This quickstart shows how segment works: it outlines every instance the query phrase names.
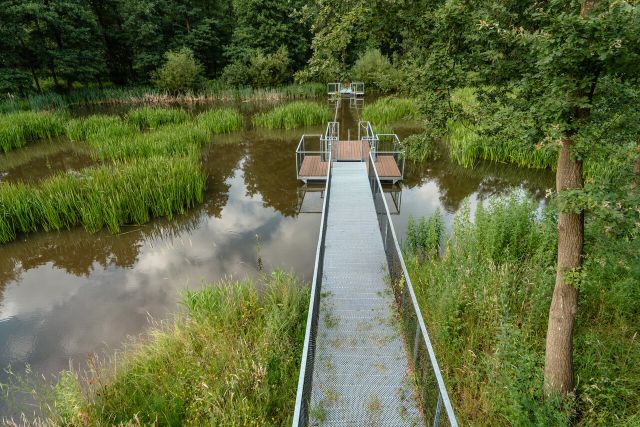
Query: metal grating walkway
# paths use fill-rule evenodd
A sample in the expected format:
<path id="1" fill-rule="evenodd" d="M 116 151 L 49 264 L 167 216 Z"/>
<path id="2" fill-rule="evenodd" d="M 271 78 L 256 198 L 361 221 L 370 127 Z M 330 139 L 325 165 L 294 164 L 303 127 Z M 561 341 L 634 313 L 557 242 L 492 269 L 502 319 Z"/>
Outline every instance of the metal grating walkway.
<path id="1" fill-rule="evenodd" d="M 334 162 L 332 172 L 320 304 L 320 317 L 318 326 L 310 408 L 310 425 L 329 426 L 411 426 L 423 424 L 413 393 L 406 352 L 398 322 L 395 316 L 393 292 L 385 280 L 387 262 L 365 164 L 361 162 Z"/>

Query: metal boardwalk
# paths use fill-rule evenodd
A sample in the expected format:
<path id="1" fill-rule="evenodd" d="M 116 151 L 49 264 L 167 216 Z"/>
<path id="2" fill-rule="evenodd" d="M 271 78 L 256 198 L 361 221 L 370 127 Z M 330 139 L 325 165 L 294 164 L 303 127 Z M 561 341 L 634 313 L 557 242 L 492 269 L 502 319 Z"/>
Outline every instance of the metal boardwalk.
<path id="1" fill-rule="evenodd" d="M 393 292 L 388 282 L 387 261 L 367 171 L 367 164 L 363 162 L 333 162 L 331 174 L 325 245 L 313 375 L 313 386 L 310 398 L 310 424 L 328 426 L 403 426 L 424 425 L 417 405 L 409 372 L 408 358 L 394 304 Z"/>

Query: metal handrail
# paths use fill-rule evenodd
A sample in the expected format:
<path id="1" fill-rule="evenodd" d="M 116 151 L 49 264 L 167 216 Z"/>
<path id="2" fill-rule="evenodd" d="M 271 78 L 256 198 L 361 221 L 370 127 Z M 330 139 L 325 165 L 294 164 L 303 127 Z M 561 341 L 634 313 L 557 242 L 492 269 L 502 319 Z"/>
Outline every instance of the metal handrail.
<path id="1" fill-rule="evenodd" d="M 314 269 L 306 327 L 304 344 L 298 383 L 293 420 L 293 427 L 306 426 L 309 418 L 309 407 L 313 367 L 315 356 L 315 340 L 317 332 L 319 313 L 320 290 L 323 272 L 324 252 L 326 233 L 326 227 L 328 212 L 328 204 L 330 196 L 331 161 L 328 164 L 325 187 L 325 196 L 323 204 L 319 235 L 315 260 Z M 329 153 L 331 159 L 331 146 L 329 146 Z"/>
<path id="2" fill-rule="evenodd" d="M 375 164 L 373 153 L 369 155 L 369 174 L 371 190 L 378 215 L 378 219 L 388 263 L 389 272 L 402 323 L 409 328 L 407 340 L 412 351 L 413 367 L 417 382 L 421 381 L 420 375 L 428 375 L 423 364 L 428 362 L 437 385 L 437 398 L 433 412 L 433 426 L 439 426 L 443 408 L 450 426 L 454 427 L 458 426 L 454 411 L 440 371 L 429 335 L 420 310 L 410 277 L 406 268 L 389 209 Z M 433 402 L 422 401 L 422 405 L 426 416 L 430 415 Z M 428 360 L 421 356 L 420 349 L 422 345 L 426 349 Z M 380 199 L 385 210 L 379 213 L 377 204 Z M 406 296 L 408 292 L 410 299 L 410 304 L 407 308 Z M 416 321 L 415 332 L 412 331 L 414 316 Z M 393 261 L 398 262 L 400 266 L 400 272 L 396 267 Z M 424 395 L 432 390 L 422 390 Z M 391 237 L 391 242 L 389 242 L 389 229 Z M 428 380 L 426 386 L 431 385 Z M 409 320 L 405 317 L 409 315 Z M 422 400 L 426 400 L 425 395 Z M 414 332 L 415 336 L 411 336 Z"/>
<path id="3" fill-rule="evenodd" d="M 325 138 L 325 135 L 317 134 L 305 134 L 301 136 L 301 137 L 298 145 L 296 149 L 296 173 L 298 180 L 300 178 L 299 172 L 303 162 L 306 155 L 319 154 L 324 157 L 327 161 L 331 161 L 331 141 L 327 141 Z M 310 138 L 318 138 L 320 142 L 320 150 L 305 150 L 305 140 Z"/>

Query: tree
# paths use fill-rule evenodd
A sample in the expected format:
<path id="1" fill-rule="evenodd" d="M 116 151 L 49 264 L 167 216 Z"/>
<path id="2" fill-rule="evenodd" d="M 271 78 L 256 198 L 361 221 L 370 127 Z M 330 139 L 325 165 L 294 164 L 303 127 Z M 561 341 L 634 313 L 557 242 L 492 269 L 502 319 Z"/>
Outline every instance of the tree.
<path id="1" fill-rule="evenodd" d="M 154 83 L 160 88 L 174 94 L 181 93 L 197 89 L 201 83 L 203 71 L 203 66 L 195 59 L 192 51 L 187 48 L 183 48 L 177 51 L 169 51 L 165 53 L 165 63 L 151 76 Z"/>

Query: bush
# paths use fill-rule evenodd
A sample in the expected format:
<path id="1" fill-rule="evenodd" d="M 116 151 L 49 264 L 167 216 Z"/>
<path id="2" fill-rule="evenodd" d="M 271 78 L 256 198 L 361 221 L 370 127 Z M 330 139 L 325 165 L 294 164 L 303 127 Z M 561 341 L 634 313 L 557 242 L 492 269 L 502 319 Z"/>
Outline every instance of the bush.
<path id="1" fill-rule="evenodd" d="M 165 63 L 157 70 L 152 75 L 152 80 L 157 87 L 170 93 L 175 94 L 196 90 L 201 86 L 204 67 L 195 59 L 192 51 L 186 47 L 176 51 L 169 51 L 165 53 Z"/>
<path id="2" fill-rule="evenodd" d="M 365 88 L 384 93 L 398 90 L 402 79 L 401 74 L 391 63 L 388 58 L 381 53 L 378 49 L 370 49 L 360 56 L 351 69 L 351 76 L 354 81 L 360 81 L 365 83 Z"/>
<path id="3" fill-rule="evenodd" d="M 281 85 L 291 78 L 291 73 L 289 68 L 290 60 L 286 46 L 282 46 L 274 54 L 264 54 L 262 50 L 258 50 L 251 60 L 249 70 L 252 87 L 275 87 Z"/>
<path id="4" fill-rule="evenodd" d="M 85 376 L 72 372 L 64 372 L 55 390 L 55 401 L 47 406 L 56 410 L 51 416 L 56 425 L 185 425 L 245 425 L 268 426 L 289 425 L 296 395 L 299 364 L 304 336 L 309 292 L 292 275 L 277 271 L 263 279 L 264 283 L 238 282 L 223 282 L 205 286 L 201 289 L 186 293 L 182 299 L 187 313 L 170 324 L 153 327 L 146 341 L 136 340 L 111 362 L 100 363 Z"/>

